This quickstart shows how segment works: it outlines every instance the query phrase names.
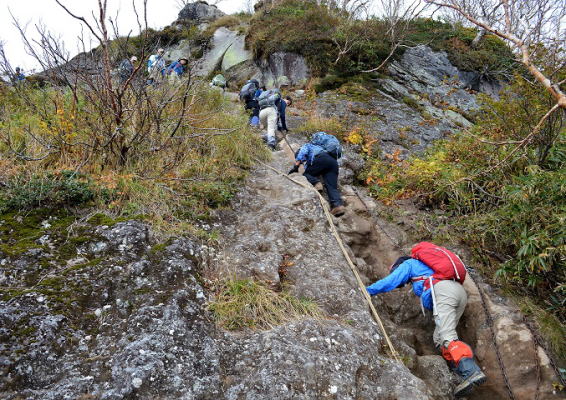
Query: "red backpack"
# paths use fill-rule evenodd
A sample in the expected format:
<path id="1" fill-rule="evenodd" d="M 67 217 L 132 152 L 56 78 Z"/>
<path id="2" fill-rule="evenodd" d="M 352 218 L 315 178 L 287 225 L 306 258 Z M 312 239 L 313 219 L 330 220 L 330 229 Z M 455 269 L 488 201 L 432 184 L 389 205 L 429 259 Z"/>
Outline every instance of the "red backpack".
<path id="1" fill-rule="evenodd" d="M 454 280 L 462 284 L 464 281 L 467 273 L 465 265 L 458 256 L 446 248 L 427 242 L 420 242 L 413 247 L 411 251 L 411 257 L 419 260 L 424 263 L 434 271 L 432 278 L 432 283 L 435 284 L 442 280 Z M 423 285 L 426 291 L 430 286 L 430 282 L 429 277 L 425 276 L 412 278 L 413 281 L 426 280 Z"/>

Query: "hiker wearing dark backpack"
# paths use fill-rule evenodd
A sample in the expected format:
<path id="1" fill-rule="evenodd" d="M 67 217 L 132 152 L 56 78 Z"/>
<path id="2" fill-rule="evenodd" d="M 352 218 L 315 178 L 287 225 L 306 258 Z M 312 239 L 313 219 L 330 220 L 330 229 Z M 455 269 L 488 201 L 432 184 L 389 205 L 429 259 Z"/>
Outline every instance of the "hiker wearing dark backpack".
<path id="1" fill-rule="evenodd" d="M 336 155 L 342 151 L 328 151 L 323 147 L 322 143 L 314 144 L 311 142 L 303 145 L 295 154 L 295 164 L 288 174 L 297 173 L 301 164 L 304 164 L 305 170 L 303 174 L 312 185 L 320 192 L 326 189 L 331 207 L 330 213 L 338 218 L 345 213 L 345 208 L 338 187 L 338 180 L 339 168 Z M 324 187 L 320 180 L 321 175 L 324 181 Z"/>
<path id="2" fill-rule="evenodd" d="M 292 100 L 290 97 L 282 98 L 281 93 L 278 89 L 273 89 L 262 92 L 261 95 L 257 98 L 260 109 L 259 117 L 261 125 L 267 129 L 266 141 L 269 148 L 275 151 L 277 143 L 275 132 L 280 120 L 281 121 L 282 129 L 288 131 L 286 124 L 286 117 L 285 115 L 287 106 L 292 105 Z"/>
<path id="3" fill-rule="evenodd" d="M 259 126 L 259 114 L 260 110 L 259 105 L 257 99 L 262 92 L 260 88 L 259 82 L 255 79 L 251 79 L 241 88 L 240 93 L 240 100 L 244 102 L 244 107 L 245 111 L 250 110 L 251 114 L 250 119 L 250 124 L 253 126 Z"/>
<path id="4" fill-rule="evenodd" d="M 486 377 L 476 363 L 473 357 L 473 352 L 470 346 L 459 340 L 456 328 L 466 306 L 467 300 L 467 294 L 462 284 L 466 275 L 466 270 L 464 265 L 457 255 L 442 247 L 426 242 L 421 242 L 414 246 L 411 252 L 411 257 L 405 256 L 400 258 L 391 266 L 389 275 L 367 287 L 368 294 L 373 295 L 391 291 L 408 283 L 412 284 L 414 294 L 420 297 L 422 307 L 432 310 L 436 327 L 433 336 L 433 341 L 453 370 L 462 378 L 462 382 L 456 387 L 454 395 L 458 397 L 469 394 L 475 385 L 481 385 L 486 381 Z"/>

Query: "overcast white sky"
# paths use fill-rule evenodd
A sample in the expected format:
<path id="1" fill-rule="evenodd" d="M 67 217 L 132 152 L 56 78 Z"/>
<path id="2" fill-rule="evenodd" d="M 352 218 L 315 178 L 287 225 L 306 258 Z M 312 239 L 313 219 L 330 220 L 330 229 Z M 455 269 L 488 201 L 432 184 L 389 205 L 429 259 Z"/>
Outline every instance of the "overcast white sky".
<path id="1" fill-rule="evenodd" d="M 27 33 L 29 38 L 33 37 L 35 29 L 34 24 L 42 23 L 63 39 L 68 50 L 74 55 L 77 51 L 77 37 L 80 33 L 80 24 L 68 15 L 58 6 L 54 0 L 0 0 L 0 39 L 4 44 L 5 51 L 13 67 L 20 66 L 26 71 L 36 67 L 34 60 L 26 54 L 18 32 L 14 26 L 10 12 L 22 23 L 27 25 Z M 175 20 L 179 11 L 181 0 L 148 0 L 148 25 L 153 28 L 160 28 L 168 25 Z M 121 33 L 126 34 L 130 29 L 137 33 L 137 25 L 132 6 L 132 0 L 108 0 L 109 15 L 116 16 L 116 10 L 120 10 L 118 21 Z M 97 0 L 61 0 L 69 9 L 79 15 L 88 17 L 97 6 Z M 248 0 L 223 0 L 218 3 L 218 7 L 228 14 L 243 10 L 248 5 Z M 143 4 L 143 0 L 134 0 L 137 5 Z"/>

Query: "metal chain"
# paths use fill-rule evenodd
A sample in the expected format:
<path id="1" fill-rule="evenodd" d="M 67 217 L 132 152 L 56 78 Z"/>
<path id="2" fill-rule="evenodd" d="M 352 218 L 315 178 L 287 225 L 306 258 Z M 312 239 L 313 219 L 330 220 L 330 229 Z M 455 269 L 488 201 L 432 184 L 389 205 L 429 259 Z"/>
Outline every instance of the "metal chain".
<path id="1" fill-rule="evenodd" d="M 538 356 L 538 350 L 537 346 L 541 347 L 545 352 L 549 360 L 550 364 L 562 386 L 566 386 L 566 381 L 563 377 L 551 353 L 548 351 L 544 342 L 541 338 L 536 329 L 526 316 L 523 316 L 523 320 L 526 325 L 529 329 L 532 335 L 535 348 L 537 367 L 538 379 L 540 383 L 542 377 L 540 364 L 540 360 Z M 537 383 L 537 391 L 536 395 L 538 400 L 539 392 L 539 383 Z"/>
<path id="2" fill-rule="evenodd" d="M 496 335 L 493 326 L 493 320 L 485 299 L 485 296 L 482 289 L 478 283 L 477 285 L 478 291 L 480 295 L 481 301 L 485 315 L 486 315 L 486 321 L 489 327 L 494 345 L 497 358 L 500 369 L 506 388 L 508 395 L 511 400 L 515 400 L 516 399 L 513 393 L 506 371 L 505 367 L 499 348 L 497 341 Z"/>

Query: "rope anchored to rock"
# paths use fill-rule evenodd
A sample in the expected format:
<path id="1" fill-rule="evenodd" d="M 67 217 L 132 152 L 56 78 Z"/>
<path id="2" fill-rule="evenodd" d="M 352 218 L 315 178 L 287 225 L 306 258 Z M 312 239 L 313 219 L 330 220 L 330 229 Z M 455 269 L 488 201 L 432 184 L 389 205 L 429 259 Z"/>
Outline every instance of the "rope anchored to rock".
<path id="1" fill-rule="evenodd" d="M 332 215 L 324 198 L 312 185 L 307 185 L 290 177 L 286 174 L 267 164 L 256 158 L 257 162 L 298 185 L 309 190 L 313 190 L 317 195 L 334 237 L 338 243 L 341 250 L 347 262 L 355 277 L 361 292 L 368 304 L 374 318 L 381 330 L 392 355 L 395 360 L 401 362 L 400 358 L 391 341 L 386 331 L 383 323 L 374 306 L 363 282 L 356 266 L 349 255 L 332 219 Z"/>

